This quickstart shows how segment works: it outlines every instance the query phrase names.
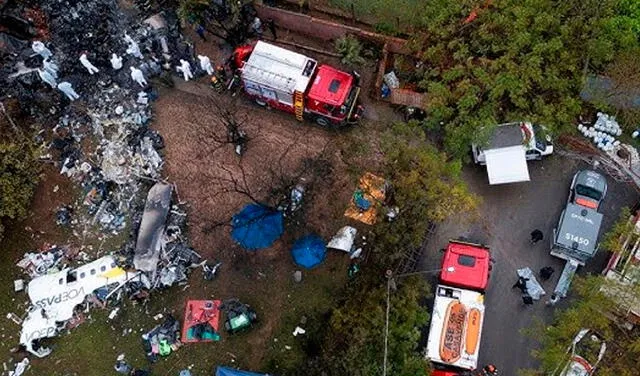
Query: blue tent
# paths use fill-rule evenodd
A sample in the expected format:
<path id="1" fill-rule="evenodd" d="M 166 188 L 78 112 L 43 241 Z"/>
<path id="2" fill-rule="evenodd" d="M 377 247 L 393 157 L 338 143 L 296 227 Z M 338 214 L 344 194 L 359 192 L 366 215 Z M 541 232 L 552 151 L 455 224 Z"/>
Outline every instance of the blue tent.
<path id="1" fill-rule="evenodd" d="M 297 240 L 293 246 L 292 253 L 294 260 L 298 265 L 308 269 L 312 268 L 323 262 L 326 256 L 326 246 L 323 239 L 316 235 L 308 235 Z"/>
<path id="2" fill-rule="evenodd" d="M 267 374 L 260 374 L 252 372 L 244 371 L 221 366 L 218 366 L 216 370 L 215 376 L 270 376 Z"/>
<path id="3" fill-rule="evenodd" d="M 284 230 L 283 225 L 283 216 L 281 212 L 265 206 L 257 204 L 248 204 L 239 213 L 233 216 L 232 223 L 232 238 L 242 247 L 249 250 L 255 250 L 271 246 L 282 234 Z"/>

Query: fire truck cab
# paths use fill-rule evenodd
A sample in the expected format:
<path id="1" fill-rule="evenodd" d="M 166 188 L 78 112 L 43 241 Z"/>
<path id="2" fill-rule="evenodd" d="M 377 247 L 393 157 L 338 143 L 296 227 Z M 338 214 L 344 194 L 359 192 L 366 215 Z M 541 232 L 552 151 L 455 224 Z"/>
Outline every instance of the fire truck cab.
<path id="1" fill-rule="evenodd" d="M 317 61 L 306 56 L 258 40 L 255 46 L 241 46 L 234 52 L 234 63 L 238 67 L 244 91 L 259 104 L 294 114 L 298 120 L 308 119 L 322 126 L 343 126 L 357 122 L 362 114 L 363 108 L 357 104 L 360 91 L 357 73 L 350 74 L 326 65 L 318 65 Z"/>

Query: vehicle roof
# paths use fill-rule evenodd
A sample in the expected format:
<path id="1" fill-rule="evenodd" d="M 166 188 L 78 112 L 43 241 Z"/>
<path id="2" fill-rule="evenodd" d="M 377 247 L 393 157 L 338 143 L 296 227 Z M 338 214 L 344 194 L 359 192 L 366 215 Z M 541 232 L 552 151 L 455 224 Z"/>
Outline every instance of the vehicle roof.
<path id="1" fill-rule="evenodd" d="M 566 253 L 575 256 L 579 256 L 583 260 L 592 257 L 595 253 L 599 234 L 603 216 L 596 211 L 573 203 L 568 203 L 561 217 L 558 232 L 556 235 L 555 243 L 567 249 Z M 583 238 L 587 242 L 578 242 L 572 239 L 567 234 Z"/>
<path id="2" fill-rule="evenodd" d="M 491 137 L 490 137 L 488 145 L 486 149 L 491 149 L 507 147 L 519 145 L 523 145 L 524 134 L 521 127 L 526 127 L 531 131 L 531 123 L 518 122 L 514 123 L 501 124 L 496 127 Z"/>
<path id="3" fill-rule="evenodd" d="M 318 69 L 314 80 L 308 93 L 308 98 L 315 100 L 334 106 L 342 105 L 344 102 L 352 86 L 353 80 L 352 75 L 334 68 L 327 65 L 321 65 Z"/>
<path id="4" fill-rule="evenodd" d="M 459 288 L 441 285 L 437 285 L 435 291 L 435 296 L 425 357 L 429 360 L 435 362 L 465 369 L 473 370 L 477 367 L 485 309 L 484 304 L 484 295 L 478 292 Z M 472 309 L 477 309 L 480 313 L 479 329 L 475 352 L 471 354 L 466 354 L 466 342 L 465 338 L 462 339 L 460 358 L 453 362 L 447 362 L 441 358 L 440 354 L 441 340 L 447 334 L 444 327 L 447 319 L 447 311 L 450 304 L 455 302 L 459 302 L 465 306 L 467 313 Z M 468 314 L 464 324 L 466 333 L 468 323 Z"/>
<path id="5" fill-rule="evenodd" d="M 317 62 L 306 56 L 260 41 L 258 41 L 248 59 L 242 69 L 242 78 L 248 80 L 289 93 L 296 91 L 305 91 L 313 75 Z"/>
<path id="6" fill-rule="evenodd" d="M 575 183 L 576 185 L 580 184 L 597 190 L 603 193 L 606 191 L 607 186 L 607 182 L 605 177 L 601 174 L 592 170 L 582 170 L 577 172 L 575 176 Z"/>
<path id="7" fill-rule="evenodd" d="M 489 249 L 479 245 L 455 241 L 450 241 L 445 251 L 442 262 L 442 269 L 440 273 L 440 283 L 449 285 L 483 291 L 487 288 L 489 276 L 490 256 Z M 472 266 L 460 265 L 459 260 L 461 256 L 469 256 L 475 258 L 475 264 Z M 447 270 L 452 267 L 453 271 Z"/>

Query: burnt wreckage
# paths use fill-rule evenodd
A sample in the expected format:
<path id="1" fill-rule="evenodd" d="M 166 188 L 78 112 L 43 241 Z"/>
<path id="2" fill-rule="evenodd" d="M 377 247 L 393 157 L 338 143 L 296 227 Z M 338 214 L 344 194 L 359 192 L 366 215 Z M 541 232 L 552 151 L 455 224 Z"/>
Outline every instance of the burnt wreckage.
<path id="1" fill-rule="evenodd" d="M 77 260 L 57 254 L 42 267 L 46 275 L 29 274 L 31 306 L 23 323 L 21 344 L 36 356 L 46 356 L 50 351 L 39 344 L 41 339 L 58 335 L 75 313 L 76 306 L 83 303 L 102 306 L 127 292 L 130 297 L 145 296 L 139 291 L 171 286 L 185 281 L 187 273 L 202 260 L 182 235 L 187 215 L 171 202 L 171 189 L 162 197 L 163 215 L 148 225 L 143 216 L 147 194 L 153 183 L 161 179 L 163 142 L 161 136 L 148 127 L 152 114 L 150 104 L 158 95 L 150 85 L 140 85 L 132 77 L 133 68 L 140 70 L 147 79 L 172 72 L 181 59 L 196 67 L 193 47 L 181 34 L 177 15 L 170 10 L 149 17 L 149 3 L 139 2 L 147 13 L 121 9 L 116 0 L 0 1 L 0 101 L 18 103 L 20 110 L 32 118 L 39 128 L 33 130 L 45 150 L 42 159 L 54 162 L 61 172 L 79 184 L 83 192 L 77 207 L 58 216 L 59 225 L 73 226 L 73 234 L 80 239 L 99 232 L 104 238 L 123 231 L 130 220 L 130 240 L 118 251 L 98 259 L 93 255 L 81 265 L 71 265 Z M 140 227 L 152 234 L 153 257 L 141 271 L 135 267 L 134 257 L 140 257 L 140 244 L 136 244 Z M 60 297 L 73 295 L 73 299 L 51 298 L 41 290 L 54 275 Z M 69 95 L 69 88 L 77 95 Z M 96 67 L 87 71 L 89 65 Z"/>

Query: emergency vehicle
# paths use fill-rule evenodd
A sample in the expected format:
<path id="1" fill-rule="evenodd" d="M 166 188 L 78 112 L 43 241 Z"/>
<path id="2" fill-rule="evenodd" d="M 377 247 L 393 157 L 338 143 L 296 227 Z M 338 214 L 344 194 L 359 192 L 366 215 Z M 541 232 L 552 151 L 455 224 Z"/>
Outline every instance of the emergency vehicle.
<path id="1" fill-rule="evenodd" d="M 481 245 L 452 240 L 445 249 L 438 284 L 435 289 L 435 296 L 425 357 L 433 363 L 435 371 L 431 376 L 462 374 L 466 371 L 475 371 L 478 367 L 478 358 L 485 310 L 484 301 L 484 294 L 487 287 L 491 268 L 490 249 Z"/>
<path id="2" fill-rule="evenodd" d="M 322 126 L 343 126 L 356 123 L 363 113 L 363 108 L 357 104 L 360 91 L 358 73 L 349 74 L 327 65 L 319 65 L 317 61 L 306 56 L 258 40 L 254 47 L 250 45 L 238 47 L 235 51 L 232 60 L 240 75 L 240 79 L 245 93 L 260 105 L 288 112 L 295 115 L 299 121 L 306 119 L 313 121 Z"/>

